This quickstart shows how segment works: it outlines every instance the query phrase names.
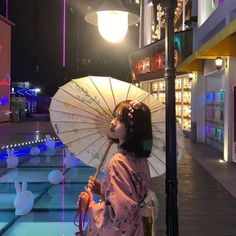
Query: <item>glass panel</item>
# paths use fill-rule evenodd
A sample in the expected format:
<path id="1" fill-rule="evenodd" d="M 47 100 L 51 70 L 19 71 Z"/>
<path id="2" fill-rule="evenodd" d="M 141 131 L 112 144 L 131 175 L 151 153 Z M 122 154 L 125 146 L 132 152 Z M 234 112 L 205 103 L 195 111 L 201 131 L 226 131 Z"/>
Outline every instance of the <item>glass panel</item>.
<path id="1" fill-rule="evenodd" d="M 0 230 L 4 230 L 0 234 L 4 236 L 16 236 L 34 235 L 74 235 L 79 229 L 72 223 L 77 211 L 77 207 L 76 203 L 79 195 L 86 185 L 89 176 L 95 174 L 95 168 L 87 166 L 76 158 L 70 160 L 71 168 L 66 168 L 64 164 L 63 153 L 64 146 L 60 145 L 56 148 L 51 150 L 44 150 L 35 156 L 29 155 L 30 151 L 24 152 L 22 146 L 18 148 L 15 153 L 19 153 L 20 149 L 26 155 L 18 155 L 19 163 L 16 168 L 6 168 L 6 157 L 4 149 L 0 150 L 0 162 L 1 166 L 0 171 Z M 16 196 L 16 192 L 14 182 L 16 181 L 20 182 L 27 181 L 27 191 L 33 192 L 34 200 L 33 207 L 28 214 L 21 216 L 16 216 L 15 213 L 14 201 Z M 61 175 L 52 175 L 52 171 L 57 171 L 53 173 L 64 173 L 64 178 L 62 178 L 59 184 L 53 184 L 54 178 L 61 178 Z M 94 194 L 94 201 L 99 202 L 99 197 Z M 99 173 L 98 179 L 103 179 L 103 173 Z M 37 144 L 25 147 L 29 149 Z M 84 226 L 86 228 L 87 219 Z"/>

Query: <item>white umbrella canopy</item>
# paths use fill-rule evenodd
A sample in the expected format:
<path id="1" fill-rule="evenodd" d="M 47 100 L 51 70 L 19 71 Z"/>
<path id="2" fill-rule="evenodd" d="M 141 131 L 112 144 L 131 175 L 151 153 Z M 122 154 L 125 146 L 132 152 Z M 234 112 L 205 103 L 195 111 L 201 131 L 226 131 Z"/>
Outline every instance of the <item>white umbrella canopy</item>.
<path id="1" fill-rule="evenodd" d="M 165 163 L 166 156 L 165 151 L 165 107 L 157 98 L 145 91 L 129 83 L 125 82 L 110 77 L 89 76 L 75 79 L 60 87 L 53 97 L 49 109 L 51 122 L 56 134 L 59 138 L 68 148 L 73 154 L 77 156 L 80 160 L 89 165 L 97 168 L 109 143 L 107 138 L 107 134 L 112 117 L 112 113 L 116 105 L 120 102 L 126 100 L 136 100 L 144 103 L 150 108 L 151 112 L 153 132 L 154 142 L 151 156 L 148 159 L 150 171 L 152 177 L 161 175 L 166 172 Z M 177 156 L 179 160 L 182 156 L 184 147 L 184 136 L 177 121 L 176 127 L 177 139 Z M 106 164 L 115 152 L 117 148 L 114 143 L 109 150 L 103 168 L 105 168 Z"/>

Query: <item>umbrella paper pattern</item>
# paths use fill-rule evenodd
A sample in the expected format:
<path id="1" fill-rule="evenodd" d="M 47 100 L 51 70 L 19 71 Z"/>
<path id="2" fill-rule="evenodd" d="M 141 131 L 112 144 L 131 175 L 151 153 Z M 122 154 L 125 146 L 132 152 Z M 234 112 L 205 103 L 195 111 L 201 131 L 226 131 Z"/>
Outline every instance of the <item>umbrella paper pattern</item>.
<path id="1" fill-rule="evenodd" d="M 128 99 L 142 102 L 150 108 L 151 112 L 154 142 L 151 155 L 148 159 L 151 176 L 159 176 L 166 172 L 165 161 L 166 157 L 165 150 L 165 107 L 156 97 L 132 84 L 109 77 L 89 76 L 75 79 L 60 87 L 53 97 L 49 109 L 51 122 L 56 134 L 59 138 L 68 148 L 73 154 L 86 164 L 97 168 L 104 153 L 107 148 L 109 142 L 106 135 L 108 131 L 110 123 L 112 119 L 112 113 L 116 105 L 120 102 Z M 177 121 L 177 156 L 179 160 L 182 155 L 184 147 L 184 136 Z M 117 148 L 114 143 L 109 150 L 103 168 L 115 152 Z"/>

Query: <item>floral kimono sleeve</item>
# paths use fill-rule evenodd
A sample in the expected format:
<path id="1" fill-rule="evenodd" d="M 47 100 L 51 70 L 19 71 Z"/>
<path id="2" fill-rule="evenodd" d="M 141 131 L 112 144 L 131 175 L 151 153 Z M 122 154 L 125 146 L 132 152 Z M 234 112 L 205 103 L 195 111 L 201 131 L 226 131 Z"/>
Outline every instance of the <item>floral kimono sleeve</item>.
<path id="1" fill-rule="evenodd" d="M 102 196 L 104 200 L 100 203 L 91 202 L 88 213 L 89 215 L 89 222 L 87 230 L 87 235 L 100 236 L 110 235 L 117 236 L 124 235 L 129 236 L 143 235 L 143 230 L 140 210 L 138 202 L 142 200 L 145 194 L 145 189 L 142 185 L 144 184 L 133 172 L 127 164 L 120 158 L 120 154 L 116 154 L 109 163 L 107 167 L 105 177 L 102 186 Z"/>

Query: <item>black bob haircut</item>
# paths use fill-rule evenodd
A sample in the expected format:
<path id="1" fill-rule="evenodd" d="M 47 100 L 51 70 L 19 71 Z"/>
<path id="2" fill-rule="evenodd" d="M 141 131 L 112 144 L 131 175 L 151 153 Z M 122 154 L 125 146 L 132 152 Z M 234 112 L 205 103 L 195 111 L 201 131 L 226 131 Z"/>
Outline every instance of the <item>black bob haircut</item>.
<path id="1" fill-rule="evenodd" d="M 121 117 L 124 123 L 127 131 L 127 137 L 125 141 L 119 147 L 130 153 L 134 153 L 137 158 L 149 157 L 151 153 L 153 142 L 152 128 L 151 117 L 150 109 L 144 103 L 140 103 L 141 105 L 139 109 L 134 109 L 132 114 L 133 118 L 131 120 L 128 116 L 130 110 L 132 100 L 127 100 L 119 103 L 115 108 L 112 115 L 116 116 L 117 112 Z"/>

